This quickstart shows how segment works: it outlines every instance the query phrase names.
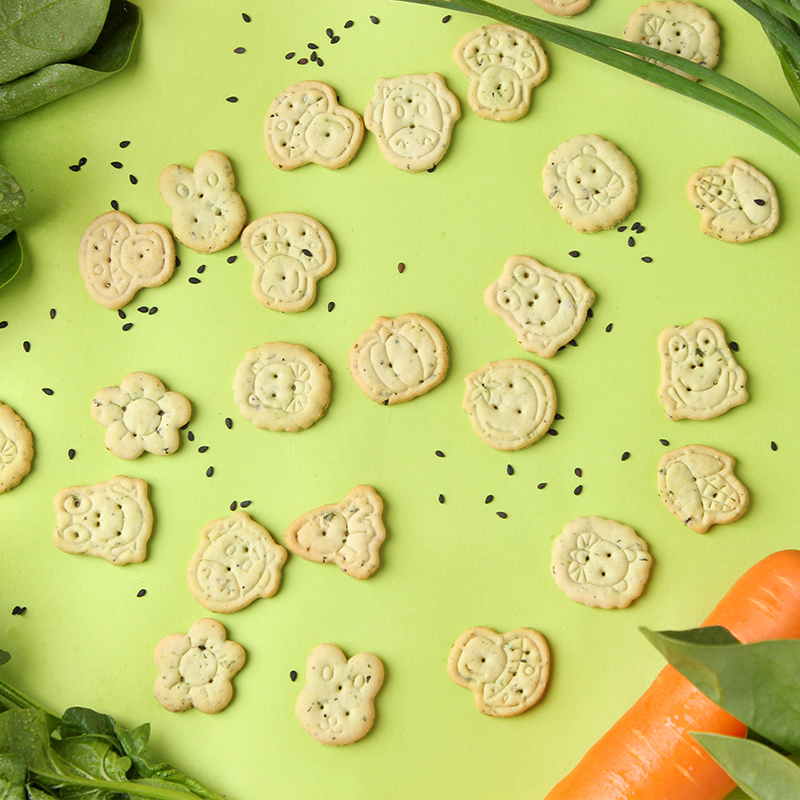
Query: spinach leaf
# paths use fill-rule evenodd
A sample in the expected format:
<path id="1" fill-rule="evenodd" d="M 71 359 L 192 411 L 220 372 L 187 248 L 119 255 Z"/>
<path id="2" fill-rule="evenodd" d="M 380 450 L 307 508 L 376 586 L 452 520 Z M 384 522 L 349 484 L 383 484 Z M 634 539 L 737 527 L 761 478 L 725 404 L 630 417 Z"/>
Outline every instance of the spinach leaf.
<path id="1" fill-rule="evenodd" d="M 0 287 L 11 281 L 19 271 L 23 262 L 23 250 L 16 231 L 12 231 L 5 236 L 0 242 Z"/>
<path id="2" fill-rule="evenodd" d="M 86 52 L 97 39 L 108 11 L 109 0 L 31 0 L 25 3 L 0 3 L 0 82 L 4 83 L 59 61 L 67 61 Z"/>
<path id="3" fill-rule="evenodd" d="M 11 173 L 0 165 L 0 239 L 4 238 L 9 232 L 16 229 L 22 217 L 25 205 L 25 195 Z"/>
<path id="4" fill-rule="evenodd" d="M 0 800 L 26 800 L 27 767 L 23 757 L 16 755 L 0 755 Z"/>
<path id="5" fill-rule="evenodd" d="M 0 121 L 11 119 L 57 99 L 92 85 L 122 69 L 129 60 L 140 24 L 140 13 L 138 7 L 127 0 L 111 0 L 105 24 L 94 46 L 82 56 L 70 62 L 52 64 L 17 78 L 0 86 Z"/>
<path id="6" fill-rule="evenodd" d="M 750 740 L 707 733 L 693 733 L 692 735 L 712 756 L 737 784 L 743 790 L 754 800 L 800 800 L 800 768 L 787 758 L 777 753 L 768 746 Z"/>

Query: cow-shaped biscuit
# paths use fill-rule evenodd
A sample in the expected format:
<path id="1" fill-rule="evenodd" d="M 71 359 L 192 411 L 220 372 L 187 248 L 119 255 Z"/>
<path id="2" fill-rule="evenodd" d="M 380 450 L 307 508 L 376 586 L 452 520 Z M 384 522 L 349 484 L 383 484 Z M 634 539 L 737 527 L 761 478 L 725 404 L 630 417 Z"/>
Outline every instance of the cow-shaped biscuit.
<path id="1" fill-rule="evenodd" d="M 407 172 L 417 172 L 432 169 L 445 154 L 449 146 L 454 125 L 461 115 L 460 105 L 454 94 L 448 89 L 442 76 L 438 73 L 402 75 L 391 79 L 381 78 L 376 81 L 374 94 L 365 111 L 364 124 L 375 136 L 382 154 L 390 164 Z"/>
<path id="2" fill-rule="evenodd" d="M 241 240 L 243 251 L 254 267 L 252 290 L 255 297 L 266 307 L 283 312 L 292 313 L 307 309 L 315 301 L 317 280 L 333 271 L 336 264 L 336 251 L 332 238 L 323 225 L 311 217 L 297 213 L 285 212 L 262 217 L 249 224 L 242 233 Z"/>
<path id="3" fill-rule="evenodd" d="M 534 35 L 505 24 L 495 24 L 476 29 L 466 34 L 455 47 L 453 57 L 458 67 L 470 81 L 468 99 L 470 107 L 481 118 L 500 121 L 513 121 L 525 115 L 530 107 L 532 90 L 546 78 L 549 70 L 547 57 L 538 39 Z"/>
<path id="4" fill-rule="evenodd" d="M 230 246 L 238 237 L 246 221 L 246 210 L 241 197 L 235 190 L 235 179 L 231 163 L 224 154 L 212 150 L 200 155 L 193 171 L 176 163 L 164 169 L 159 177 L 158 186 L 160 195 L 171 211 L 171 223 L 174 236 L 188 248 L 200 253 L 217 252 Z"/>

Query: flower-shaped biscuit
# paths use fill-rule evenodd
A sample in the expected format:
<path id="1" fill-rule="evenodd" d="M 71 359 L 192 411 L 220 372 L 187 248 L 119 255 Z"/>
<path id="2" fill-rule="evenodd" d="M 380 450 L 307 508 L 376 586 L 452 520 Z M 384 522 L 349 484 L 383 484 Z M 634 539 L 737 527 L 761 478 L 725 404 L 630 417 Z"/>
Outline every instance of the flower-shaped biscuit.
<path id="1" fill-rule="evenodd" d="M 107 429 L 105 437 L 106 448 L 115 455 L 128 460 L 136 459 L 145 451 L 158 455 L 172 454 L 180 444 L 179 430 L 190 420 L 192 409 L 189 400 L 179 393 L 167 390 L 159 379 L 147 373 L 135 372 L 130 374 L 117 386 L 109 386 L 99 391 L 94 397 L 91 408 L 92 418 Z"/>
<path id="2" fill-rule="evenodd" d="M 33 456 L 33 442 L 32 433 L 22 419 L 7 405 L 0 403 L 0 493 L 6 492 L 18 484 L 30 472 Z"/>
<path id="3" fill-rule="evenodd" d="M 448 674 L 455 683 L 473 692 L 476 704 L 481 713 L 491 716 L 506 717 L 521 714 L 538 702 L 545 690 L 549 677 L 550 657 L 547 642 L 539 632 L 525 627 L 501 635 L 487 627 L 478 626 L 465 631 L 453 645 L 448 661 Z"/>
<path id="4" fill-rule="evenodd" d="M 216 713 L 225 708 L 232 698 L 233 690 L 231 680 L 245 663 L 245 651 L 240 645 L 226 638 L 226 629 L 218 622 L 208 618 L 197 621 L 186 634 L 171 634 L 163 638 L 154 649 L 154 661 L 159 673 L 154 686 L 155 699 L 168 711 L 181 712 L 193 707 L 204 713 Z"/>

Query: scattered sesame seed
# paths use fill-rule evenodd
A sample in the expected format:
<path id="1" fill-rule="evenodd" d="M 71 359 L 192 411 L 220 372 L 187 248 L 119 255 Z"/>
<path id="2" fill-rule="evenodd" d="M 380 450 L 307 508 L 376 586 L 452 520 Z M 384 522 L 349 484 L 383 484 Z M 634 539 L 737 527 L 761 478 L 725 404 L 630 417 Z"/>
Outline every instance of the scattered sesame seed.
<path id="1" fill-rule="evenodd" d="M 110 162 L 112 167 L 116 169 L 120 169 L 124 166 L 121 162 L 117 161 L 114 161 Z"/>
<path id="2" fill-rule="evenodd" d="M 556 413 L 554 417 L 555 420 L 563 420 L 564 418 L 560 413 Z"/>
<path id="3" fill-rule="evenodd" d="M 192 276 L 193 277 L 188 278 L 188 282 L 192 284 L 197 284 L 201 283 L 200 279 L 196 277 Z"/>
<path id="4" fill-rule="evenodd" d="M 231 511 L 235 511 L 237 508 L 237 501 L 233 500 L 229 507 Z"/>
<path id="5" fill-rule="evenodd" d="M 438 502 L 442 505 L 445 501 L 444 495 L 443 494 L 439 494 L 438 498 Z"/>
<path id="6" fill-rule="evenodd" d="M 137 308 L 137 312 L 143 313 L 145 314 L 149 312 L 149 308 L 146 306 L 141 306 Z"/>
<path id="7" fill-rule="evenodd" d="M 326 30 L 326 34 L 330 40 L 334 35 L 333 29 L 329 27 Z"/>
<path id="8" fill-rule="evenodd" d="M 506 512 L 500 511 L 498 512 L 496 512 L 498 517 L 502 519 L 506 519 L 508 515 L 507 514 Z"/>
<path id="9" fill-rule="evenodd" d="M 445 456 L 444 452 L 440 450 L 436 450 L 435 453 L 435 454 L 437 457 L 442 458 Z"/>
<path id="10" fill-rule="evenodd" d="M 131 184 L 135 185 L 138 183 L 138 179 L 133 174 L 129 175 L 129 179 Z"/>
<path id="11" fill-rule="evenodd" d="M 542 482 L 537 485 L 537 488 L 540 490 L 544 489 L 547 485 L 547 483 L 546 482 Z"/>
<path id="12" fill-rule="evenodd" d="M 246 52 L 246 51 L 244 47 L 238 47 L 234 48 L 233 52 L 237 54 L 242 54 Z"/>
<path id="13" fill-rule="evenodd" d="M 206 264 L 202 264 L 197 267 L 196 271 L 199 275 L 204 273 L 206 269 Z"/>
<path id="14" fill-rule="evenodd" d="M 248 500 L 240 502 L 240 507 L 245 508 L 249 507 L 252 503 L 252 501 Z"/>
<path id="15" fill-rule="evenodd" d="M 124 320 L 125 318 L 126 320 L 126 314 L 122 309 L 118 309 L 117 313 L 119 318 Z"/>
<path id="16" fill-rule="evenodd" d="M 304 65 L 308 63 L 308 59 L 306 58 L 300 58 L 297 63 L 301 65 Z"/>
<path id="17" fill-rule="evenodd" d="M 335 303 L 332 301 L 330 301 L 327 306 L 327 307 L 328 312 L 332 312 L 335 307 Z"/>
<path id="18" fill-rule="evenodd" d="M 405 270 L 406 266 L 404 262 L 400 262 L 397 264 L 397 268 L 398 272 L 402 274 Z"/>
<path id="19" fill-rule="evenodd" d="M 2 321 L 0 321 L 0 329 L 3 329 L 7 327 L 8 325 L 8 321 L 4 320 Z"/>
<path id="20" fill-rule="evenodd" d="M 580 252 L 576 250 L 571 250 L 568 255 L 574 258 L 576 258 L 580 256 Z"/>
<path id="21" fill-rule="evenodd" d="M 611 331 L 613 327 L 613 323 L 609 323 L 606 327 L 605 330 L 606 332 L 610 332 Z"/>
<path id="22" fill-rule="evenodd" d="M 13 610 L 12 611 L 12 615 L 18 616 L 24 614 L 27 609 L 26 607 L 15 606 Z"/>
<path id="23" fill-rule="evenodd" d="M 225 420 L 225 424 L 228 429 L 231 429 L 233 425 L 233 420 L 229 417 L 228 416 Z"/>
<path id="24" fill-rule="evenodd" d="M 335 36 L 331 37 L 330 42 L 331 44 L 335 44 L 339 42 L 341 38 L 337 35 L 333 35 Z"/>
<path id="25" fill-rule="evenodd" d="M 236 262 L 234 261 L 238 260 L 236 255 L 231 255 L 226 259 L 227 263 L 231 264 Z"/>
<path id="26" fill-rule="evenodd" d="M 486 496 L 485 501 L 484 499 L 485 504 L 489 504 L 490 503 L 494 500 L 494 496 L 490 494 Z"/>
<path id="27" fill-rule="evenodd" d="M 49 315 L 51 319 L 54 319 L 55 318 L 57 313 L 55 308 L 51 308 L 49 312 Z"/>
<path id="28" fill-rule="evenodd" d="M 771 441 L 770 446 L 773 451 L 777 451 L 778 447 L 775 441 Z"/>
<path id="29" fill-rule="evenodd" d="M 582 477 L 582 469 L 580 468 L 575 468 L 574 473 L 577 477 Z"/>
<path id="30" fill-rule="evenodd" d="M 578 496 L 582 493 L 583 487 L 582 485 L 577 485 L 573 491 L 574 495 Z"/>
<path id="31" fill-rule="evenodd" d="M 593 309 L 590 307 L 587 312 L 587 316 L 590 318 L 593 318 L 594 314 Z"/>
<path id="32" fill-rule="evenodd" d="M 234 96 L 230 96 L 226 98 L 226 101 L 230 103 L 234 103 L 238 102 L 238 97 Z"/>
<path id="33" fill-rule="evenodd" d="M 729 344 L 731 350 L 738 352 L 739 348 L 738 342 L 732 341 Z"/>
<path id="34" fill-rule="evenodd" d="M 508 464 L 506 468 L 506 473 L 510 476 L 514 474 L 514 469 L 512 465 Z"/>
<path id="35" fill-rule="evenodd" d="M 158 307 L 152 306 L 154 307 L 151 307 L 148 313 L 148 315 L 152 316 L 158 312 Z"/>
<path id="36" fill-rule="evenodd" d="M 298 674 L 295 670 L 291 670 L 289 674 L 290 679 L 293 683 L 297 680 Z"/>
<path id="37" fill-rule="evenodd" d="M 26 341 L 23 342 L 23 348 L 26 353 L 30 352 L 31 346 L 30 342 L 26 340 Z"/>
<path id="38" fill-rule="evenodd" d="M 130 141 L 128 140 L 124 140 L 119 143 L 119 147 L 125 149 L 123 148 L 127 148 L 130 144 Z"/>
<path id="39" fill-rule="evenodd" d="M 251 22 L 251 17 L 246 13 L 242 13 L 242 17 L 244 21 L 244 22 L 248 23 Z"/>
<path id="40" fill-rule="evenodd" d="M 145 596 L 146 592 L 146 590 L 144 589 L 140 589 L 137 593 L 137 595 L 136 596 L 140 598 L 141 597 Z"/>
<path id="41" fill-rule="evenodd" d="M 284 57 L 286 60 L 290 60 L 294 58 L 296 54 L 295 52 L 287 52 Z"/>
<path id="42" fill-rule="evenodd" d="M 641 259 L 644 263 L 652 263 L 653 259 L 649 256 L 646 256 Z"/>
<path id="43" fill-rule="evenodd" d="M 133 323 L 129 322 L 127 323 L 126 323 L 122 326 L 122 330 L 126 332 L 130 330 L 133 326 Z"/>
<path id="44" fill-rule="evenodd" d="M 760 198 L 754 199 L 754 203 L 759 206 L 763 206 L 766 205 L 766 201 Z"/>
<path id="45" fill-rule="evenodd" d="M 556 436 L 558 435 L 558 431 L 552 428 L 548 430 L 547 433 L 552 436 Z"/>
<path id="46" fill-rule="evenodd" d="M 623 461 L 625 461 L 629 459 L 630 458 L 630 454 L 628 451 L 624 451 L 621 457 L 622 462 Z"/>
<path id="47" fill-rule="evenodd" d="M 187 437 L 189 441 L 194 441 L 195 437 L 192 431 L 188 431 L 187 433 Z"/>
<path id="48" fill-rule="evenodd" d="M 50 388 L 46 387 L 42 389 L 43 393 L 48 396 L 50 396 L 54 395 L 54 390 Z"/>
<path id="49" fill-rule="evenodd" d="M 619 226 L 617 229 L 618 232 L 624 232 L 626 229 L 627 231 L 627 226 L 622 225 L 624 226 Z"/>
<path id="50" fill-rule="evenodd" d="M 113 209 L 115 210 L 119 210 L 119 205 L 117 201 L 116 200 L 112 200 L 110 204 Z"/>
<path id="51" fill-rule="evenodd" d="M 379 18 L 373 15 L 370 15 L 370 20 L 372 23 L 377 25 L 380 21 Z"/>
<path id="52" fill-rule="evenodd" d="M 198 452 L 201 453 L 206 453 L 209 448 L 209 447 L 205 445 L 198 447 Z"/>
<path id="53" fill-rule="evenodd" d="M 77 164 L 73 164 L 69 166 L 69 169 L 74 172 L 76 172 L 80 170 L 80 168 Z"/>
<path id="54" fill-rule="evenodd" d="M 661 438 L 663 439 L 659 439 L 660 444 L 661 444 L 664 446 L 669 446 L 669 441 L 665 439 Z"/>
<path id="55" fill-rule="evenodd" d="M 76 452 L 72 447 L 68 451 L 68 456 L 69 460 L 73 460 L 75 458 Z"/>
<path id="56" fill-rule="evenodd" d="M 635 245 L 635 241 L 634 237 L 630 236 L 628 239 L 627 243 L 629 247 L 634 247 Z"/>
<path id="57" fill-rule="evenodd" d="M 311 59 L 316 61 L 317 65 L 321 67 L 324 63 L 322 58 L 320 57 L 315 58 L 317 59 Z"/>
<path id="58" fill-rule="evenodd" d="M 211 465 L 206 471 L 206 473 L 205 473 L 207 477 L 212 477 L 214 473 L 214 469 Z"/>
<path id="59" fill-rule="evenodd" d="M 311 50 L 317 50 L 319 47 L 316 43 L 310 42 L 307 44 L 307 48 Z"/>
<path id="60" fill-rule="evenodd" d="M 442 23 L 446 23 L 445 24 L 449 22 L 451 18 L 451 15 L 447 14 L 449 15 L 445 15 L 442 19 Z"/>
<path id="61" fill-rule="evenodd" d="M 347 29 L 351 28 L 354 24 L 353 20 L 349 20 L 344 24 L 344 28 Z"/>
<path id="62" fill-rule="evenodd" d="M 318 60 L 318 56 L 316 52 L 317 51 L 312 51 L 310 55 L 310 59 L 312 62 L 316 62 Z"/>

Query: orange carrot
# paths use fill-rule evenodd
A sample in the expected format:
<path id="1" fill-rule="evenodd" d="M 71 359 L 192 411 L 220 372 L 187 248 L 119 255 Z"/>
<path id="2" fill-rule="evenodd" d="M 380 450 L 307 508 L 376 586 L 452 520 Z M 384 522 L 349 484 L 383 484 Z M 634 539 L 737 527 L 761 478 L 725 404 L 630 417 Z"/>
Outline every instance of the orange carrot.
<path id="1" fill-rule="evenodd" d="M 544 800 L 714 800 L 724 798 L 736 785 L 707 753 L 688 734 L 695 730 L 742 737 L 746 732 L 745 726 L 706 697 L 669 664 L 659 674 L 649 689 L 587 753 L 579 763 L 547 796 Z M 800 638 L 800 550 L 786 550 L 772 554 L 748 570 L 733 586 L 702 625 L 722 625 L 743 643 L 779 639 Z"/>

